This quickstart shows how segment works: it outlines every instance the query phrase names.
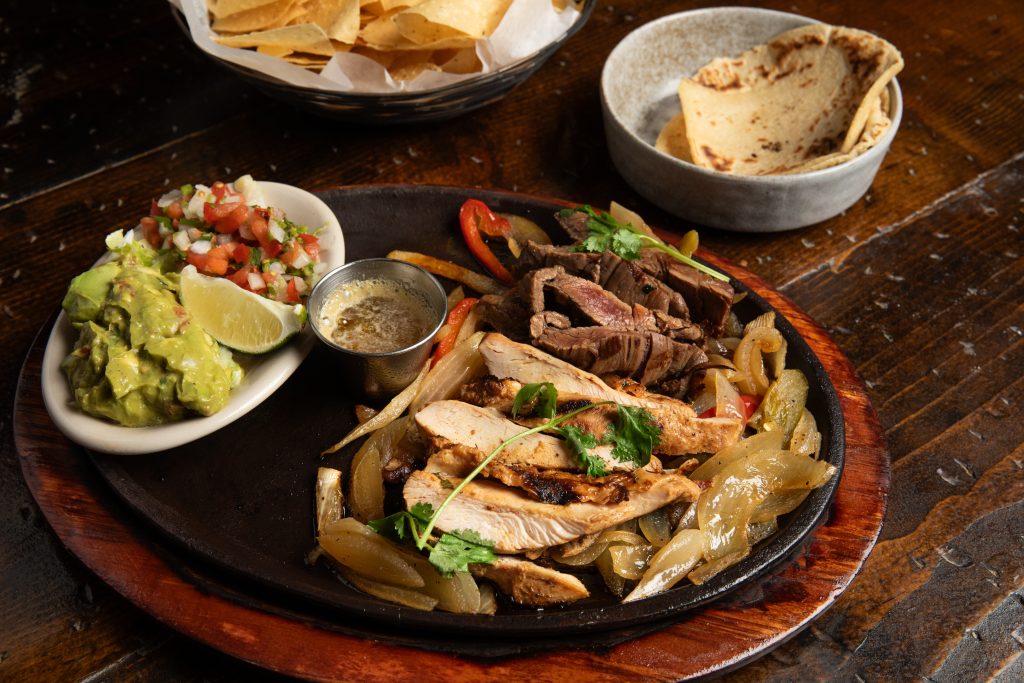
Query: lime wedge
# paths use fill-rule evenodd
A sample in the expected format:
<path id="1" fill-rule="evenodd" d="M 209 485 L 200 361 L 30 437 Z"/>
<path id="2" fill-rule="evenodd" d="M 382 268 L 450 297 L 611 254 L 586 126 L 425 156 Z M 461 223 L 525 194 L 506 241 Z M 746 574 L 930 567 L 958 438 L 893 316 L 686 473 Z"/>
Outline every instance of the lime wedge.
<path id="1" fill-rule="evenodd" d="M 181 303 L 197 323 L 218 342 L 236 351 L 253 354 L 262 354 L 279 348 L 301 329 L 306 319 L 306 309 L 302 304 L 290 305 L 268 299 L 243 289 L 226 279 L 207 276 L 199 273 L 194 266 L 188 265 L 182 270 L 180 278 Z"/>

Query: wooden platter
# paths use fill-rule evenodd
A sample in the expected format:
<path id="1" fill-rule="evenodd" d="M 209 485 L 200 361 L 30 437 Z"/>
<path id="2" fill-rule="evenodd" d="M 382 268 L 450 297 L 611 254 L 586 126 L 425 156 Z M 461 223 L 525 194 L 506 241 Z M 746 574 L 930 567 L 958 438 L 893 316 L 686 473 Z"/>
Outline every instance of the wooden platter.
<path id="1" fill-rule="evenodd" d="M 845 468 L 827 521 L 813 532 L 797 556 L 775 573 L 753 580 L 714 604 L 687 612 L 668 625 L 616 645 L 608 646 L 600 639 L 553 637 L 548 650 L 501 659 L 457 657 L 416 647 L 415 633 L 405 639 L 388 637 L 351 615 L 325 614 L 288 605 L 252 585 L 224 586 L 223 573 L 165 541 L 113 496 L 84 450 L 64 438 L 54 427 L 42 403 L 39 380 L 40 364 L 49 326 L 36 339 L 23 366 L 15 404 L 15 439 L 25 478 L 42 511 L 66 546 L 103 580 L 151 614 L 178 631 L 232 655 L 276 671 L 311 679 L 414 680 L 425 667 L 443 667 L 449 680 L 535 679 L 548 680 L 586 672 L 590 679 L 673 680 L 703 676 L 736 667 L 791 638 L 834 601 L 856 574 L 879 533 L 889 484 L 888 461 L 877 418 L 851 366 L 825 332 L 782 295 L 751 274 L 709 253 L 701 256 L 728 271 L 782 313 L 799 331 L 825 368 L 841 401 L 846 439 Z"/>

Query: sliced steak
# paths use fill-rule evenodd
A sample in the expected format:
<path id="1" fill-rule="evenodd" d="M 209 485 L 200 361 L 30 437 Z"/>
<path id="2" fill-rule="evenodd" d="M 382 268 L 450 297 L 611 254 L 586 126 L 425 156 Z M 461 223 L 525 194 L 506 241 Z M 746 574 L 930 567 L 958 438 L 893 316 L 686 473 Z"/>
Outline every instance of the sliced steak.
<path id="1" fill-rule="evenodd" d="M 561 266 L 567 273 L 595 282 L 627 304 L 639 304 L 652 311 L 658 311 L 669 314 L 684 321 L 690 321 L 688 309 L 684 298 L 670 287 L 631 262 L 622 259 L 611 252 L 597 253 L 576 252 L 572 246 L 551 246 L 528 241 L 516 266 L 517 274 L 522 275 L 534 269 Z"/>
<path id="2" fill-rule="evenodd" d="M 537 330 L 531 329 L 531 337 L 534 345 L 584 370 L 597 374 L 620 374 L 634 378 L 646 385 L 655 384 L 663 380 L 687 375 L 696 366 L 707 361 L 707 357 L 699 347 L 674 341 L 659 333 L 617 330 L 605 327 L 584 327 L 565 329 L 545 327 L 540 335 L 532 334 Z"/>
<path id="3" fill-rule="evenodd" d="M 491 564 L 474 564 L 470 568 L 473 575 L 493 582 L 501 592 L 509 596 L 514 602 L 531 607 L 548 607 L 572 602 L 588 597 L 589 592 L 580 580 L 574 576 L 521 559 L 512 557 L 499 557 Z"/>
<path id="4" fill-rule="evenodd" d="M 735 293 L 730 284 L 709 276 L 657 250 L 644 249 L 640 258 L 635 263 L 642 269 L 654 277 L 666 283 L 674 290 L 682 295 L 688 305 L 691 320 L 702 325 L 710 336 L 722 336 Z"/>
<path id="5" fill-rule="evenodd" d="M 587 225 L 590 217 L 580 211 L 566 212 L 559 212 L 555 214 L 556 220 L 574 242 L 581 242 L 589 236 L 589 229 Z"/>

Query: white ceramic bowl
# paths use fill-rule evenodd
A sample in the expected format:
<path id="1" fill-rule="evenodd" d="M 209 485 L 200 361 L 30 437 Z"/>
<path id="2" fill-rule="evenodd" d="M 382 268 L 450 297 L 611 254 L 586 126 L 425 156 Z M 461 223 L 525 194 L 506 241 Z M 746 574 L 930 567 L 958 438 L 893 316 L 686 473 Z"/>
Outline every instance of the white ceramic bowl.
<path id="1" fill-rule="evenodd" d="M 737 55 L 789 29 L 817 21 L 798 15 L 756 8 L 728 7 L 696 10 L 670 15 L 645 24 L 625 37 L 610 54 L 602 71 L 601 90 L 605 129 L 611 158 L 624 179 L 641 195 L 672 214 L 700 224 L 744 232 L 772 232 L 807 226 L 831 218 L 848 208 L 867 191 L 897 131 L 902 113 L 901 90 L 895 80 L 889 85 L 891 125 L 876 145 L 856 158 L 833 167 L 806 173 L 772 176 L 739 176 L 702 168 L 659 151 L 653 146 L 663 125 L 680 110 L 677 93 L 679 81 L 718 56 Z"/>
<path id="2" fill-rule="evenodd" d="M 246 373 L 241 384 L 232 391 L 228 403 L 222 410 L 208 417 L 192 416 L 178 422 L 146 427 L 125 427 L 84 413 L 76 404 L 67 379 L 59 365 L 73 348 L 77 336 L 65 314 L 61 311 L 50 334 L 44 354 L 41 373 L 42 392 L 45 405 L 56 426 L 70 439 L 92 450 L 128 455 L 148 453 L 172 448 L 205 436 L 238 419 L 260 404 L 288 379 L 299 366 L 312 347 L 314 338 L 309 326 L 282 348 L 265 355 L 249 357 L 243 361 Z M 324 226 L 321 236 L 322 258 L 331 270 L 344 263 L 344 240 L 340 225 L 332 210 L 318 197 L 297 187 L 273 182 L 259 181 L 269 206 L 282 208 L 290 220 L 313 229 Z"/>

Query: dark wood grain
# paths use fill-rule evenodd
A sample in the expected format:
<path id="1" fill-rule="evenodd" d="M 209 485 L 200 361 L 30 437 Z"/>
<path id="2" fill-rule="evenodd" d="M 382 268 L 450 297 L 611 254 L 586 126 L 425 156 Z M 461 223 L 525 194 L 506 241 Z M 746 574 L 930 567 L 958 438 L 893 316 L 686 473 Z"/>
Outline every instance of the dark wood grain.
<path id="1" fill-rule="evenodd" d="M 845 435 L 845 463 L 840 484 L 827 519 L 781 569 L 704 608 L 685 612 L 673 626 L 604 651 L 570 650 L 508 659 L 511 670 L 496 672 L 490 662 L 412 649 L 337 633 L 297 619 L 283 618 L 224 599 L 189 581 L 152 547 L 152 532 L 140 528 L 98 479 L 85 452 L 60 434 L 43 406 L 39 376 L 46 334 L 38 336 L 22 370 L 15 406 L 15 441 L 25 479 L 45 517 L 64 544 L 107 584 L 169 626 L 229 654 L 290 675 L 327 680 L 359 678 L 378 681 L 415 680 L 424 668 L 444 668 L 447 681 L 530 680 L 539 676 L 582 674 L 597 678 L 660 681 L 710 675 L 735 667 L 795 635 L 844 591 L 865 560 L 880 530 L 889 486 L 889 464 L 878 420 L 854 369 L 824 331 L 786 298 L 759 279 L 710 253 L 703 256 L 742 280 L 790 321 L 816 354 L 834 386 L 842 407 Z M 335 622 L 349 630 L 358 627 L 358 622 L 338 616 Z M 383 656 L 394 666 L 363 667 Z"/>
<path id="2" fill-rule="evenodd" d="M 899 79 L 905 94 L 905 120 L 869 194 L 840 217 L 799 232 L 759 237 L 702 229 L 703 243 L 770 281 L 827 328 L 867 385 L 894 459 L 890 505 L 881 540 L 850 588 L 814 625 L 777 650 L 728 676 L 738 681 L 839 680 L 1020 680 L 1020 561 L 1011 551 L 1024 531 L 1019 502 L 1024 496 L 1024 385 L 1021 237 L 1024 80 L 1024 6 L 1014 0 L 877 3 L 810 0 L 763 5 L 878 32 L 901 48 L 908 64 Z M 278 679 L 175 634 L 121 598 L 67 552 L 45 521 L 23 481 L 13 442 L 11 416 L 19 371 L 34 335 L 53 311 L 70 277 L 94 261 L 109 226 L 131 224 L 165 183 L 221 177 L 244 171 L 311 188 L 362 182 L 427 182 L 513 189 L 601 204 L 616 198 L 674 232 L 689 227 L 640 200 L 611 167 L 602 133 L 597 86 L 602 60 L 627 32 L 658 15 L 712 4 L 679 0 L 599 2 L 591 21 L 536 76 L 501 102 L 462 119 L 435 125 L 385 129 L 342 125 L 301 114 L 250 90 L 209 64 L 176 29 L 164 2 L 33 3 L 14 0 L 0 10 L 0 229 L 7 258 L 0 267 L 0 397 L 0 680 L 234 681 Z"/>

